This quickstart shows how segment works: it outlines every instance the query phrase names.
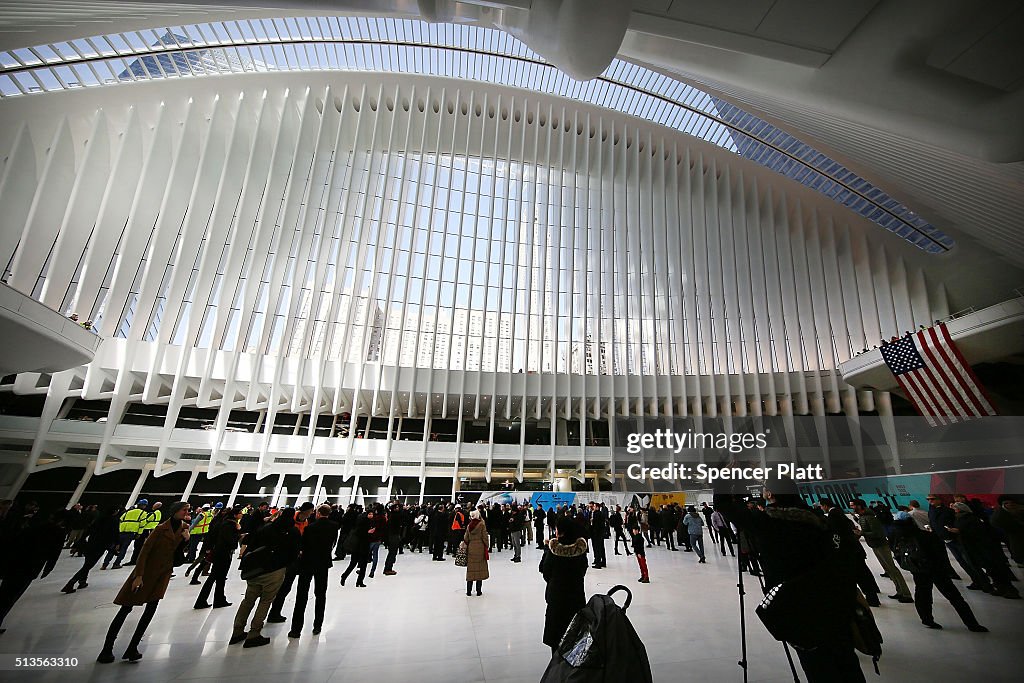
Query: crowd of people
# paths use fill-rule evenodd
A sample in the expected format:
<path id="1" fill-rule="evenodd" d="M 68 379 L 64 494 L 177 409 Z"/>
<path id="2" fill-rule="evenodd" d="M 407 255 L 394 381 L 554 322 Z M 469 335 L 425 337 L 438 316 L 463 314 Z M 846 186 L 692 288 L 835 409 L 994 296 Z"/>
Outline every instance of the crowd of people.
<path id="1" fill-rule="evenodd" d="M 232 608 L 224 588 L 235 559 L 247 589 L 236 608 L 230 642 L 248 648 L 266 646 L 265 623 L 289 623 L 288 638 L 302 638 L 310 590 L 313 594 L 312 634 L 323 629 L 330 568 L 341 561 L 341 586 L 356 572 L 355 587 L 366 588 L 378 569 L 382 548 L 385 553 L 383 575 L 396 576 L 403 553 L 430 553 L 431 560 L 465 566 L 466 596 L 481 596 L 495 552 L 509 551 L 509 562 L 519 563 L 527 543 L 543 551 L 539 567 L 547 586 L 543 642 L 555 649 L 573 616 L 585 605 L 584 575 L 607 567 L 606 543 L 611 542 L 614 554 L 636 557 L 640 583 L 651 583 L 646 551 L 659 546 L 670 552 L 691 552 L 704 565 L 707 551 L 738 558 L 739 570 L 762 580 L 765 591 L 805 574 L 809 567 L 821 567 L 822 585 L 835 587 L 836 605 L 847 605 L 857 586 L 869 605 L 878 606 L 881 590 L 865 559 L 869 548 L 895 587 L 890 599 L 914 605 L 924 627 L 940 629 L 932 614 L 932 587 L 949 601 L 970 631 L 986 632 L 953 581 L 961 579 L 948 559 L 951 554 L 971 582 L 965 588 L 1012 600 L 1020 597 L 1002 543 L 1007 543 L 1012 561 L 1024 567 L 1024 505 L 1005 495 L 993 511 L 963 496 L 929 496 L 927 512 L 915 501 L 897 510 L 858 499 L 842 502 L 849 512 L 826 498 L 809 507 L 800 496 L 765 491 L 763 499 L 719 492 L 711 505 L 608 506 L 599 502 L 545 508 L 518 503 L 465 506 L 460 503 L 341 505 L 304 503 L 296 507 L 272 508 L 267 502 L 245 505 L 206 504 L 194 510 L 183 500 L 165 506 L 140 498 L 128 511 L 78 505 L 44 516 L 35 503 L 0 502 L 0 546 L 4 547 L 0 588 L 0 623 L 36 578 L 48 575 L 65 549 L 83 563 L 61 590 L 69 595 L 88 587 L 89 574 L 102 561 L 100 570 L 131 568 L 113 601 L 118 607 L 97 662 L 114 662 L 114 645 L 133 608 L 144 608 L 122 658 L 134 662 L 142 658 L 139 645 L 178 566 L 198 589 L 193 608 L 198 610 Z M 863 680 L 848 632 L 823 628 L 829 640 L 820 648 L 798 653 L 809 680 Z M 900 568 L 912 575 L 913 591 Z M 840 626 L 849 615 L 838 614 Z M 704 546 L 705 528 L 711 544 Z"/>

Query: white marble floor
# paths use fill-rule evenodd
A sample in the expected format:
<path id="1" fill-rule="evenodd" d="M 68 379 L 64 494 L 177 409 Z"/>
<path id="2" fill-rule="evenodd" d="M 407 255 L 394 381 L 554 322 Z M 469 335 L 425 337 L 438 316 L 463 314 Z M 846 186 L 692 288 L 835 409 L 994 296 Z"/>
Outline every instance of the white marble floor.
<path id="1" fill-rule="evenodd" d="M 144 658 L 140 663 L 99 665 L 94 661 L 115 608 L 110 602 L 128 571 L 94 571 L 88 588 L 68 597 L 58 590 L 81 562 L 65 556 L 50 576 L 34 583 L 6 620 L 7 633 L 0 637 L 0 681 L 235 681 L 326 683 L 459 682 L 514 683 L 538 682 L 550 654 L 542 642 L 544 583 L 537 570 L 538 550 L 526 547 L 522 564 L 510 563 L 510 551 L 492 554 L 491 573 L 482 597 L 466 597 L 462 569 L 407 552 L 399 558 L 396 577 L 376 576 L 365 590 L 338 585 L 339 567 L 333 569 L 323 634 L 287 639 L 288 624 L 266 626 L 272 644 L 257 650 L 228 645 L 234 608 L 198 611 L 191 609 L 197 590 L 182 575 L 174 579 L 141 646 Z M 587 593 L 604 592 L 617 583 L 627 584 L 635 596 L 627 614 L 646 644 L 656 681 L 741 681 L 738 608 L 734 559 L 709 554 L 707 565 L 698 565 L 694 554 L 654 548 L 647 553 L 653 583 L 641 586 L 634 557 L 609 555 L 609 569 L 587 572 Z M 935 683 L 979 679 L 989 682 L 1020 680 L 1024 659 L 1020 638 L 1024 601 L 1011 601 L 971 592 L 967 597 L 990 634 L 969 633 L 946 602 L 936 595 L 935 618 L 947 628 L 938 632 L 921 627 L 913 607 L 883 599 L 883 607 L 874 611 L 885 641 L 880 679 L 870 671 L 870 660 L 861 658 L 868 680 Z M 750 681 L 792 681 L 781 645 L 770 638 L 752 613 L 761 592 L 749 582 L 747 599 L 749 670 Z M 77 656 L 78 667 L 48 672 L 12 670 L 14 656 Z M 228 584 L 229 600 L 237 604 L 245 585 L 233 569 Z M 140 611 L 134 611 L 114 652 L 121 655 Z M 312 607 L 310 603 L 306 629 L 311 628 Z M 878 579 L 883 590 L 892 587 L 885 579 Z"/>

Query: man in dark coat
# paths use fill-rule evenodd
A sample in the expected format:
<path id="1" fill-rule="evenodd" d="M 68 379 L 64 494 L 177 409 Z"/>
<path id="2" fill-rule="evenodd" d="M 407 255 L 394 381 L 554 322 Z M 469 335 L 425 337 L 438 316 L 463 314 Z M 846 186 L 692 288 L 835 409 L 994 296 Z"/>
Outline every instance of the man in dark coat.
<path id="1" fill-rule="evenodd" d="M 554 650 L 559 644 L 573 617 L 586 603 L 584 588 L 584 577 L 588 568 L 586 539 L 580 536 L 580 528 L 576 521 L 568 517 L 563 517 L 556 528 L 556 537 L 549 539 L 538 569 L 544 577 L 546 584 L 545 599 L 547 604 L 543 642 Z"/>
<path id="2" fill-rule="evenodd" d="M 721 482 L 717 485 L 713 506 L 735 524 L 757 549 L 767 588 L 771 588 L 806 575 L 812 568 L 816 572 L 820 602 L 816 612 L 807 614 L 805 618 L 816 626 L 822 640 L 820 645 L 810 650 L 796 650 L 808 683 L 864 683 L 864 678 L 854 646 L 850 627 L 855 603 L 855 580 L 853 570 L 837 549 L 833 533 L 824 519 L 811 512 L 796 491 L 796 482 L 784 480 L 770 483 L 764 490 L 764 498 L 768 505 L 763 513 L 743 500 L 744 482 L 735 481 Z M 767 487 L 772 486 L 785 493 L 775 493 Z"/>
<path id="3" fill-rule="evenodd" d="M 406 514 L 399 503 L 394 503 L 389 508 L 386 514 L 386 540 L 388 551 L 385 562 L 383 574 L 387 576 L 397 575 L 394 566 L 401 547 L 406 524 Z"/>
<path id="4" fill-rule="evenodd" d="M 825 520 L 831 530 L 839 539 L 839 555 L 852 570 L 857 582 L 865 596 L 866 600 L 870 606 L 876 607 L 880 606 L 878 595 L 880 590 L 871 571 L 866 564 L 866 552 L 859 540 L 861 533 L 843 511 L 834 505 L 829 498 L 821 498 L 818 503 L 825 512 Z"/>
<path id="5" fill-rule="evenodd" d="M 240 519 L 242 515 L 242 507 L 236 507 L 219 517 L 218 523 L 210 528 L 204 543 L 204 553 L 208 554 L 212 568 L 194 604 L 194 608 L 203 609 L 212 607 L 207 602 L 212 588 L 216 587 L 213 608 L 221 608 L 231 606 L 225 596 L 225 585 L 234 553 L 240 538 Z"/>
<path id="6" fill-rule="evenodd" d="M 590 538 L 593 549 L 594 556 L 593 569 L 602 569 L 607 566 L 605 542 L 608 529 L 608 522 L 607 513 L 602 504 L 598 503 L 591 503 Z"/>
<path id="7" fill-rule="evenodd" d="M 60 555 L 67 532 L 62 513 L 56 513 L 44 521 L 40 517 L 38 505 L 34 502 L 28 502 L 21 513 L 12 510 L 10 522 L 6 530 L 3 549 L 0 555 L 0 626 L 14 605 L 37 577 L 48 575 L 55 565 Z"/>
<path id="8" fill-rule="evenodd" d="M 444 503 L 438 505 L 429 513 L 428 529 L 428 533 L 430 541 L 430 549 L 433 561 L 446 561 L 444 550 L 450 524 Z"/>
<path id="9" fill-rule="evenodd" d="M 911 563 L 909 567 L 914 581 L 914 604 L 923 625 L 933 629 L 942 629 L 941 625 L 935 622 L 933 615 L 933 586 L 948 600 L 969 630 L 977 632 L 987 632 L 986 628 L 980 625 L 972 610 L 949 576 L 948 569 L 948 559 L 944 543 L 933 533 L 920 529 L 907 512 L 898 512 L 894 521 L 891 542 L 897 553 L 905 549 L 913 549 Z"/>
<path id="10" fill-rule="evenodd" d="M 78 545 L 82 550 L 84 558 L 83 566 L 79 570 L 67 583 L 62 589 L 62 592 L 70 594 L 76 591 L 75 583 L 80 588 L 84 588 L 88 585 L 87 581 L 89 573 L 105 552 L 116 544 L 119 536 L 117 519 L 111 509 L 104 509 L 86 531 Z"/>
<path id="11" fill-rule="evenodd" d="M 537 545 L 537 549 L 544 549 L 544 529 L 546 524 L 547 514 L 539 503 L 533 513 L 533 522 Z"/>
<path id="12" fill-rule="evenodd" d="M 332 550 L 335 544 L 339 529 L 338 525 L 330 519 L 331 509 L 329 505 L 321 505 L 317 510 L 316 520 L 308 526 L 302 534 L 300 555 L 298 561 L 299 569 L 295 603 L 289 638 L 297 638 L 301 636 L 310 583 L 314 583 L 314 611 L 313 634 L 318 635 L 322 628 L 326 606 L 326 599 L 328 572 L 332 565 Z"/>

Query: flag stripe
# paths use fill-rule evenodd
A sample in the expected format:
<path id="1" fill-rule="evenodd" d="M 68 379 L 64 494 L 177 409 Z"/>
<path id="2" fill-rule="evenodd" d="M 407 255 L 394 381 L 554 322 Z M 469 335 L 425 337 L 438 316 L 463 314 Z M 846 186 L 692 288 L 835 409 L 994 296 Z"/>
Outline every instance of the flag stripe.
<path id="1" fill-rule="evenodd" d="M 936 426 L 936 421 L 930 414 L 922 409 L 924 402 L 918 395 L 916 390 L 911 383 L 911 378 L 907 375 L 896 375 L 897 381 L 907 395 L 915 409 L 921 415 L 927 420 L 930 426 Z"/>
<path id="2" fill-rule="evenodd" d="M 955 407 L 959 408 L 958 414 L 962 415 L 977 416 L 981 415 L 977 407 L 967 394 L 962 385 L 952 363 L 948 361 L 945 351 L 937 342 L 933 344 L 932 339 L 925 331 L 917 334 L 921 340 L 921 348 L 931 361 L 946 393 L 955 403 Z M 934 334 L 933 330 L 929 333 Z"/>
<path id="3" fill-rule="evenodd" d="M 994 404 L 983 386 L 950 336 L 946 326 L 942 323 L 940 331 L 943 336 L 944 345 L 950 350 L 958 362 L 958 369 L 966 385 L 979 400 L 982 405 L 982 413 L 986 415 L 997 415 Z"/>
<path id="4" fill-rule="evenodd" d="M 944 425 L 945 421 L 941 413 L 937 408 L 932 398 L 926 390 L 921 382 L 921 376 L 917 373 L 906 373 L 904 376 L 913 387 L 919 402 L 927 407 L 926 414 L 936 418 Z"/>
<path id="5" fill-rule="evenodd" d="M 925 339 L 922 345 L 933 361 L 938 371 L 944 374 L 949 392 L 955 397 L 963 409 L 965 414 L 979 417 L 986 414 L 974 393 L 966 390 L 962 374 L 958 372 L 957 364 L 952 360 L 933 329 L 919 334 Z"/>
<path id="6" fill-rule="evenodd" d="M 941 385 L 932 372 L 932 369 L 926 364 L 924 368 L 912 374 L 917 378 L 926 391 L 928 396 L 942 415 L 953 417 L 953 422 L 957 421 L 954 416 L 956 413 Z"/>

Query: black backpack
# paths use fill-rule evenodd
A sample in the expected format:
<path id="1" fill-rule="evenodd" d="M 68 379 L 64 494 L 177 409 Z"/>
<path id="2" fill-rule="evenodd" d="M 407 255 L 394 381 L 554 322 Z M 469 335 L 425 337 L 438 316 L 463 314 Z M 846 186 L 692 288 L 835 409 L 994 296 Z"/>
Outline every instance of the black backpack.
<path id="1" fill-rule="evenodd" d="M 926 573 L 930 571 L 930 564 L 926 553 L 919 540 L 912 536 L 901 537 L 896 543 L 894 550 L 894 557 L 898 565 L 903 569 L 912 573 Z"/>
<path id="2" fill-rule="evenodd" d="M 644 645 L 625 614 L 631 602 L 631 593 L 627 587 L 618 584 L 606 594 L 595 595 L 573 618 L 541 679 L 541 683 L 608 683 L 626 681 L 633 683 L 653 683 L 651 667 Z M 619 591 L 626 592 L 626 603 L 620 608 L 610 596 Z"/>

